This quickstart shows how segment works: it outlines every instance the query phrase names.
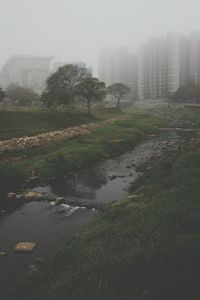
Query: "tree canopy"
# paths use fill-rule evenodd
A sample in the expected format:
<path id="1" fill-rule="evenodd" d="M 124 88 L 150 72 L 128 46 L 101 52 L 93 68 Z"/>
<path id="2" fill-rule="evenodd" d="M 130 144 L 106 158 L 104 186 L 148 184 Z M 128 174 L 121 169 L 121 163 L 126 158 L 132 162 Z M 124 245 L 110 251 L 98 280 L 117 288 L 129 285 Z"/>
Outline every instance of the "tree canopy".
<path id="1" fill-rule="evenodd" d="M 41 100 L 47 107 L 51 107 L 54 108 L 58 105 L 65 105 L 73 103 L 74 100 L 76 95 L 76 88 L 79 83 L 85 78 L 90 76 L 90 74 L 86 71 L 88 70 L 81 69 L 77 66 L 75 65 L 69 64 L 59 68 L 56 72 L 49 76 L 49 77 L 46 82 L 46 88 L 44 92 L 42 93 Z"/>
<path id="2" fill-rule="evenodd" d="M 106 95 L 106 88 L 105 83 L 96 78 L 90 77 L 86 78 L 77 86 L 77 91 L 80 97 L 85 101 L 86 101 L 88 112 L 88 114 L 91 114 L 91 108 L 93 103 L 98 102 L 102 102 Z"/>
<path id="3" fill-rule="evenodd" d="M 173 100 L 180 102 L 186 102 L 195 103 L 199 103 L 200 105 L 200 87 L 194 84 L 194 82 L 189 81 L 186 85 L 179 87 L 177 91 L 175 93 L 173 97 Z"/>
<path id="4" fill-rule="evenodd" d="M 122 83 L 115 83 L 107 87 L 107 93 L 113 96 L 117 99 L 117 108 L 119 108 L 121 98 L 129 93 L 130 93 L 131 89 L 129 87 Z"/>
<path id="5" fill-rule="evenodd" d="M 38 94 L 36 93 L 31 89 L 24 87 L 19 86 L 15 84 L 11 84 L 7 87 L 6 91 L 6 95 L 10 100 L 16 104 L 23 105 L 31 105 L 34 101 L 38 100 Z"/>

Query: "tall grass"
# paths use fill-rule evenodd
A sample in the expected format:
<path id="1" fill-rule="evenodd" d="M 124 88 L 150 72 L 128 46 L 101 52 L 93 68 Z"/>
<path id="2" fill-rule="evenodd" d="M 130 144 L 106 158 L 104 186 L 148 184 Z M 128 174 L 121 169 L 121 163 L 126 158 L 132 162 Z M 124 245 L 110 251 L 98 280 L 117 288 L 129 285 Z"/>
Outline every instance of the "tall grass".
<path id="1" fill-rule="evenodd" d="M 14 289 L 16 299 L 68 299 L 101 300 L 105 299 L 114 300 L 144 299 L 165 300 L 174 299 L 178 300 L 199 299 L 200 295 L 199 285 L 200 271 L 200 197 L 200 151 L 184 154 L 174 163 L 164 163 L 141 178 L 132 186 L 133 197 L 118 204 L 112 205 L 89 226 L 78 235 L 65 242 L 52 262 L 30 277 L 28 276 L 23 280 L 23 284 Z"/>

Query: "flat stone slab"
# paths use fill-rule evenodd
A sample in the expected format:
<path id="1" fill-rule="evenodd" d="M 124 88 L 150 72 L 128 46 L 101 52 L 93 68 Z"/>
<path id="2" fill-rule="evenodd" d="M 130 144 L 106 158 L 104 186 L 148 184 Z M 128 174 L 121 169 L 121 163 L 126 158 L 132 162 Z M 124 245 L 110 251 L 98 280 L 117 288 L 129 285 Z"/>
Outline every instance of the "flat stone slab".
<path id="1" fill-rule="evenodd" d="M 37 245 L 35 242 L 20 242 L 16 244 L 14 248 L 14 252 L 19 253 L 32 253 L 35 249 Z"/>

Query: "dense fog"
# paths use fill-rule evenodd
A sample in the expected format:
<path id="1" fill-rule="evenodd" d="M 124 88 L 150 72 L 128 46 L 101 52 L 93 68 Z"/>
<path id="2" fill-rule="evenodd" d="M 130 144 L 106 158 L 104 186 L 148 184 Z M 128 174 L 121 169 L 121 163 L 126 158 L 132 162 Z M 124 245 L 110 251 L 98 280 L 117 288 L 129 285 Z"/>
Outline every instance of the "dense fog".
<path id="1" fill-rule="evenodd" d="M 200 21 L 199 14 L 200 2 L 197 0 L 186 1 L 180 0 L 122 0 L 56 0 L 20 0 L 16 1 L 12 0 L 0 0 L 0 36 L 1 40 L 0 59 L 0 68 L 10 56 L 22 54 L 31 55 L 53 55 L 56 59 L 68 62 L 73 61 L 83 61 L 92 66 L 96 73 L 97 65 L 97 57 L 102 48 L 113 46 L 128 46 L 132 48 L 137 48 L 139 44 L 152 36 L 160 36 L 167 32 L 175 31 L 181 33 L 187 33 L 200 29 Z"/>

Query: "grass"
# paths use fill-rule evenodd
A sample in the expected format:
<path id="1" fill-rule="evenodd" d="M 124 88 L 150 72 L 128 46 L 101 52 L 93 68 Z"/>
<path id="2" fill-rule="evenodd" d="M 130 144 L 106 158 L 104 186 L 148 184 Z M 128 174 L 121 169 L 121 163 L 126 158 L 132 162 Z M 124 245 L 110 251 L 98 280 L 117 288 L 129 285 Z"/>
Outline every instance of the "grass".
<path id="1" fill-rule="evenodd" d="M 200 271 L 200 202 L 199 198 L 200 190 L 200 151 L 192 152 L 188 151 L 180 156 L 174 163 L 165 162 L 137 180 L 131 187 L 132 197 L 118 204 L 112 205 L 81 233 L 67 241 L 60 249 L 53 261 L 41 267 L 39 271 L 28 276 L 13 290 L 14 299 L 39 299 L 100 300 L 125 300 L 134 299 L 138 300 L 151 299 L 155 300 L 184 299 L 200 299 L 199 285 Z"/>
<path id="2" fill-rule="evenodd" d="M 123 153 L 134 146 L 138 141 L 145 137 L 149 133 L 158 132 L 158 129 L 154 125 L 158 123 L 158 119 L 148 114 L 137 113 L 128 115 L 125 120 L 117 120 L 96 129 L 89 134 L 77 137 L 68 141 L 56 143 L 45 146 L 41 146 L 40 148 L 11 153 L 10 155 L 15 157 L 24 155 L 25 159 L 20 160 L 19 162 L 11 163 L 6 163 L 6 166 L 11 166 L 17 170 L 22 169 L 25 177 L 33 171 L 38 174 L 43 178 L 47 179 L 53 176 L 55 177 L 63 176 L 65 173 L 83 168 L 112 156 L 118 155 Z M 0 176 L 4 177 L 5 169 L 5 163 L 0 163 Z M 8 177 L 8 182 L 7 186 L 10 186 L 10 181 Z M 5 184 L 1 187 L 5 189 Z M 6 160 L 8 156 L 3 158 Z M 18 176 L 16 176 L 16 180 L 18 180 Z"/>
<path id="3" fill-rule="evenodd" d="M 193 108 L 189 108 L 181 110 L 181 117 L 185 120 L 191 122 L 193 127 L 195 128 L 199 128 L 200 126 L 200 112 L 199 108 L 195 109 L 196 108 L 191 109 Z"/>
<path id="4" fill-rule="evenodd" d="M 31 136 L 46 132 L 51 131 L 57 130 L 82 124 L 102 120 L 109 119 L 117 116 L 122 114 L 122 111 L 115 109 L 93 109 L 93 115 L 88 116 L 86 109 L 80 107 L 69 110 L 60 110 L 52 112 L 52 111 L 45 109 L 33 108 L 15 108 L 13 107 L 8 110 L 0 110 L 0 140 L 8 139 L 14 137 Z"/>
<path id="5" fill-rule="evenodd" d="M 0 140 L 7 139 L 14 137 L 19 137 L 27 135 L 27 136 L 36 135 L 40 133 L 45 132 L 56 130 L 73 126 L 80 124 L 87 123 L 91 121 L 86 112 L 61 112 L 39 111 L 26 111 L 28 112 L 20 111 L 0 111 Z"/>

